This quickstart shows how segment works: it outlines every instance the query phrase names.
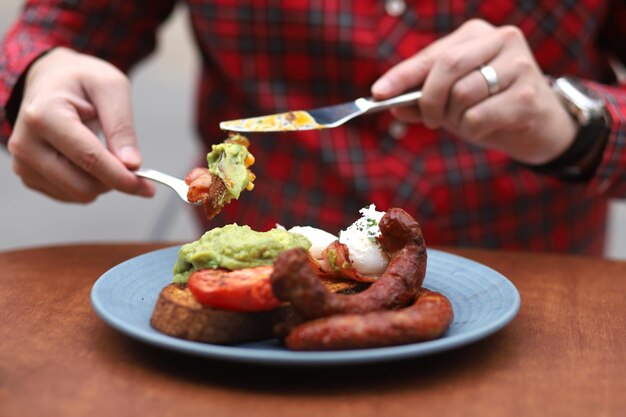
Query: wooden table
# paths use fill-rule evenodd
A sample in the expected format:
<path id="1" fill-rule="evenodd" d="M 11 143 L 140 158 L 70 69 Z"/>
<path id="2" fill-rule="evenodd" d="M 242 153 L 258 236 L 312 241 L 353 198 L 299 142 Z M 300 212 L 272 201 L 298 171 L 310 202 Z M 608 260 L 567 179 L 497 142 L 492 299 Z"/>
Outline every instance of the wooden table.
<path id="1" fill-rule="evenodd" d="M 518 315 L 505 329 L 475 344 L 433 356 L 365 366 L 330 368 L 282 368 L 219 362 L 161 350 L 126 337 L 102 322 L 91 308 L 89 294 L 93 282 L 109 268 L 133 256 L 161 247 L 154 244 L 92 244 L 28 249 L 0 254 L 0 416 L 196 416 L 382 416 L 586 416 L 626 416 L 626 328 L 625 324 L 626 262 L 552 255 L 473 250 L 452 251 L 492 267 L 507 276 L 519 289 L 523 303 Z"/>

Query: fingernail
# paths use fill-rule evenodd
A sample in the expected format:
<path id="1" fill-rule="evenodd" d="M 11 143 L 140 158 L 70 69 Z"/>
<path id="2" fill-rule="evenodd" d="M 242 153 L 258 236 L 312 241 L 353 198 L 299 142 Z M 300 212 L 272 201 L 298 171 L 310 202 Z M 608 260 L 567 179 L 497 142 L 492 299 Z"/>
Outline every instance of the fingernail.
<path id="1" fill-rule="evenodd" d="M 384 78 L 381 78 L 374 83 L 372 87 L 372 92 L 374 95 L 381 96 L 387 96 L 391 94 L 392 92 L 392 86 L 388 80 Z"/>
<path id="2" fill-rule="evenodd" d="M 126 165 L 130 167 L 138 167 L 141 163 L 141 156 L 139 152 L 135 147 L 130 146 L 126 146 L 121 148 L 119 152 L 119 156 L 121 161 Z"/>

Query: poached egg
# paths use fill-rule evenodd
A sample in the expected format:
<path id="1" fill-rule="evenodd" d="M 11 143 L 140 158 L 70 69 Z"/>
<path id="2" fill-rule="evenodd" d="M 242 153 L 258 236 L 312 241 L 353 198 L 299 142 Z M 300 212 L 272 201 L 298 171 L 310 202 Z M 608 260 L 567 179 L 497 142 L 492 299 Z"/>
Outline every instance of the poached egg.
<path id="1" fill-rule="evenodd" d="M 312 256 L 317 259 L 322 259 L 322 251 L 332 243 L 337 240 L 348 247 L 350 260 L 354 268 L 362 275 L 379 275 L 384 272 L 389 262 L 389 256 L 385 253 L 377 242 L 376 237 L 380 236 L 379 222 L 386 212 L 377 211 L 375 205 L 372 204 L 360 210 L 361 217 L 346 229 L 341 231 L 338 237 L 321 229 L 308 226 L 295 226 L 287 231 L 298 233 L 308 238 L 312 245 L 309 250 Z"/>
<path id="2" fill-rule="evenodd" d="M 362 217 L 357 220 L 345 230 L 340 231 L 339 236 L 339 242 L 345 244 L 349 249 L 350 260 L 357 271 L 364 275 L 379 275 L 384 272 L 389 262 L 389 257 L 382 249 L 376 239 L 380 234 L 380 230 L 378 226 L 380 219 L 384 216 L 385 212 L 377 211 L 375 205 L 372 204 L 359 211 Z"/>

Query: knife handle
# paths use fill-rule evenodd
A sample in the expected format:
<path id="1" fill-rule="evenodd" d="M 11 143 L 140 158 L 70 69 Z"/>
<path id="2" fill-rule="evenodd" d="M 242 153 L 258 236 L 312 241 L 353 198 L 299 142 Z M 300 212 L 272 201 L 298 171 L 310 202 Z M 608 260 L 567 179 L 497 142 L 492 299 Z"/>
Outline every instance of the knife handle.
<path id="1" fill-rule="evenodd" d="M 399 106 L 415 103 L 422 97 L 422 93 L 420 89 L 415 91 L 409 92 L 398 96 L 383 100 L 378 101 L 373 99 L 372 97 L 368 98 L 362 98 L 357 100 L 357 105 L 365 112 L 376 112 Z"/>

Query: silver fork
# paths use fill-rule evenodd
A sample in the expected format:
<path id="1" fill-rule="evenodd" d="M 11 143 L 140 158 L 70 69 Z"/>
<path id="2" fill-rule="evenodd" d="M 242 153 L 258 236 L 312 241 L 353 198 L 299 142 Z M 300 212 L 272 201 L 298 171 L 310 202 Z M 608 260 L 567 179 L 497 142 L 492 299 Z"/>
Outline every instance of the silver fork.
<path id="1" fill-rule="evenodd" d="M 199 204 L 197 203 L 193 203 L 188 200 L 187 195 L 189 187 L 184 181 L 180 179 L 161 172 L 156 170 L 150 169 L 139 169 L 133 172 L 138 176 L 152 180 L 158 182 L 167 186 L 174 190 L 178 194 L 181 199 L 190 204 Z"/>

